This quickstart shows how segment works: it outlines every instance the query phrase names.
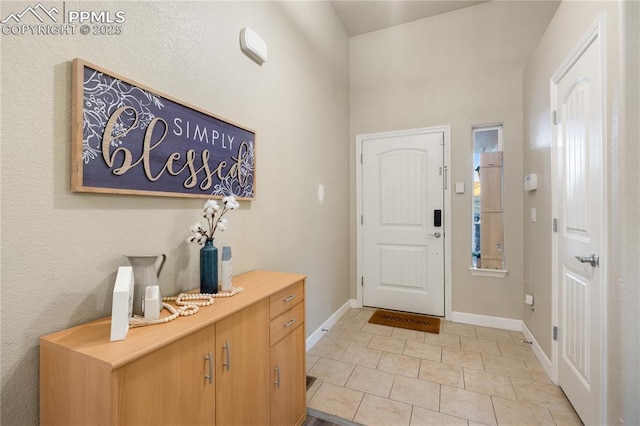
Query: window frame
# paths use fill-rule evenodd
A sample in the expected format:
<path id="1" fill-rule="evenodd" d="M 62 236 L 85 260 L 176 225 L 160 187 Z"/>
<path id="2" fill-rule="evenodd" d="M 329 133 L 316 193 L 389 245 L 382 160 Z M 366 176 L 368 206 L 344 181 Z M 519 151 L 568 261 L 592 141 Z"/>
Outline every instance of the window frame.
<path id="1" fill-rule="evenodd" d="M 481 131 L 498 130 L 497 150 L 485 151 L 486 152 L 493 152 L 500 151 L 504 152 L 503 123 L 495 123 L 493 124 L 487 124 L 472 126 L 471 133 L 472 161 L 472 172 L 471 209 L 472 213 L 471 232 L 471 264 L 469 268 L 470 275 L 480 276 L 484 276 L 501 278 L 506 276 L 508 272 L 506 268 L 506 252 L 504 244 L 505 227 L 504 226 L 505 204 L 503 201 L 502 222 L 503 244 L 502 259 L 503 269 L 489 269 L 477 267 L 474 258 L 475 244 L 479 245 L 479 241 L 475 240 L 476 225 L 480 223 L 475 221 L 475 207 L 476 201 L 480 197 L 475 195 L 476 181 L 479 185 L 479 159 L 476 164 L 476 134 Z M 503 164 L 502 196 L 504 199 L 504 162 Z"/>

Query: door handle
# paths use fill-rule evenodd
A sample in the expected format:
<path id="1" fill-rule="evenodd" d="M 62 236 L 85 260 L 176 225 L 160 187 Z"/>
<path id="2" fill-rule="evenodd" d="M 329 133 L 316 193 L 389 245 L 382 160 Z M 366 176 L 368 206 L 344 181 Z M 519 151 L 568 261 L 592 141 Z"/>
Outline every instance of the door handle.
<path id="1" fill-rule="evenodd" d="M 584 263 L 588 263 L 593 267 L 599 267 L 599 256 L 593 254 L 587 257 L 579 256 L 575 256 L 575 257 L 579 262 Z"/>
<path id="2" fill-rule="evenodd" d="M 441 233 L 440 232 L 436 232 L 432 234 L 428 234 L 430 235 L 436 237 L 434 238 L 439 238 L 441 237 Z"/>

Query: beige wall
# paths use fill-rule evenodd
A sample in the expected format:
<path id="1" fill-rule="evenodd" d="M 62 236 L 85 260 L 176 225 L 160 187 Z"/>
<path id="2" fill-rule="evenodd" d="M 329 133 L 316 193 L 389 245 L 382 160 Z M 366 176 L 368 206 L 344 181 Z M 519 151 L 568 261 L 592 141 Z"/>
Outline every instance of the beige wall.
<path id="1" fill-rule="evenodd" d="M 552 265 L 551 250 L 552 241 L 551 224 L 551 137 L 549 85 L 550 78 L 597 17 L 602 14 L 605 20 L 606 88 L 607 211 L 609 227 L 606 258 L 603 264 L 608 273 L 604 285 L 608 305 L 605 312 L 608 362 L 606 368 L 608 412 L 608 424 L 636 424 L 640 423 L 640 355 L 640 329 L 638 322 L 640 299 L 638 242 L 640 242 L 639 174 L 640 149 L 639 144 L 640 66 L 638 60 L 640 49 L 640 3 L 635 1 L 617 2 L 569 2 L 562 3 L 535 51 L 524 75 L 524 173 L 538 172 L 538 190 L 524 196 L 525 238 L 525 291 L 534 293 L 536 302 L 535 313 L 525 309 L 524 321 L 547 354 L 551 358 L 552 299 L 551 268 L 540 265 Z M 529 223 L 526 219 L 531 206 L 537 209 L 537 223 Z"/>
<path id="2" fill-rule="evenodd" d="M 112 288 L 117 267 L 128 264 L 123 253 L 167 253 L 168 259 L 160 280 L 164 294 L 198 287 L 198 249 L 185 243 L 189 226 L 198 218 L 204 200 L 71 193 L 69 188 L 70 150 L 71 60 L 78 56 L 163 92 L 251 128 L 257 132 L 257 198 L 228 215 L 229 229 L 215 241 L 233 246 L 234 273 L 260 268 L 308 273 L 308 332 L 312 332 L 348 299 L 348 71 L 348 39 L 329 3 L 267 2 L 66 2 L 66 8 L 91 9 L 99 5 L 111 10 L 124 9 L 127 18 L 122 36 L 0 36 L 1 48 L 2 225 L 2 425 L 38 424 L 38 338 L 42 335 L 110 314 Z M 254 28 L 268 43 L 269 61 L 260 68 L 239 51 L 239 30 L 246 25 Z M 20 11 L 34 2 L 1 2 L 0 16 Z M 318 185 L 324 185 L 324 201 L 318 199 Z"/>
<path id="3" fill-rule="evenodd" d="M 452 287 L 452 305 L 454 311 L 515 319 L 522 319 L 523 295 L 522 130 L 522 71 L 558 3 L 552 2 L 490 2 L 481 5 L 350 38 L 351 180 L 355 182 L 355 138 L 357 134 L 451 124 L 451 149 L 450 180 L 466 182 L 466 194 L 451 194 Z M 473 167 L 471 133 L 472 126 L 490 123 L 504 123 L 505 241 L 507 276 L 503 279 L 471 276 L 468 270 L 471 262 L 471 195 Z M 356 283 L 355 256 L 355 203 L 351 202 L 351 279 Z M 355 283 L 351 288 L 351 296 L 356 297 Z M 355 190 L 352 184 L 351 195 L 355 200 Z"/>

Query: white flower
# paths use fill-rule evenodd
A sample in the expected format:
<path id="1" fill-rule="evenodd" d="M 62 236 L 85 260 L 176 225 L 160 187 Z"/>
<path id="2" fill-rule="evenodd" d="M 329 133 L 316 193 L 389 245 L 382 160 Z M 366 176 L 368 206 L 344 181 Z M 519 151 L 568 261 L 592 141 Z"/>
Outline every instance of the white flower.
<path id="1" fill-rule="evenodd" d="M 218 211 L 220 206 L 219 205 L 217 201 L 213 200 L 209 200 L 205 203 L 204 208 L 204 210 L 207 210 L 209 208 L 213 209 L 214 211 Z"/>
<path id="2" fill-rule="evenodd" d="M 213 240 L 215 231 L 218 230 L 223 231 L 228 227 L 227 219 L 222 217 L 229 211 L 239 208 L 239 204 L 234 196 L 227 196 L 222 199 L 223 206 L 221 210 L 219 203 L 215 200 L 207 200 L 203 207 L 203 217 L 207 220 L 207 228 L 199 222 L 194 223 L 190 228 L 192 235 L 187 238 L 188 242 L 203 245 L 206 241 Z"/>
<path id="3" fill-rule="evenodd" d="M 230 196 L 222 198 L 226 209 L 233 210 L 238 208 L 239 204 L 236 200 L 235 196 Z"/>

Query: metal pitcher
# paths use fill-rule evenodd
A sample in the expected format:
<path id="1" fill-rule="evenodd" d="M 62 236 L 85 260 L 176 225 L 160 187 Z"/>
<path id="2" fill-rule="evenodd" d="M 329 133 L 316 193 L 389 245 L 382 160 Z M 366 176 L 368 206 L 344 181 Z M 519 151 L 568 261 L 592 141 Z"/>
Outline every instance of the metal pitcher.
<path id="1" fill-rule="evenodd" d="M 143 255 L 131 256 L 125 255 L 133 267 L 134 281 L 133 310 L 133 314 L 143 316 L 144 314 L 144 299 L 147 286 L 159 286 L 159 275 L 166 260 L 166 254 L 160 255 Z M 161 260 L 158 266 L 156 266 L 157 262 L 161 257 Z M 160 303 L 160 310 L 162 308 Z"/>

